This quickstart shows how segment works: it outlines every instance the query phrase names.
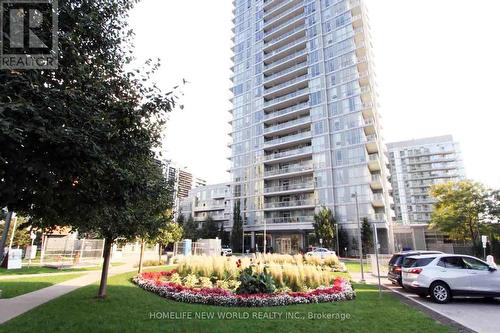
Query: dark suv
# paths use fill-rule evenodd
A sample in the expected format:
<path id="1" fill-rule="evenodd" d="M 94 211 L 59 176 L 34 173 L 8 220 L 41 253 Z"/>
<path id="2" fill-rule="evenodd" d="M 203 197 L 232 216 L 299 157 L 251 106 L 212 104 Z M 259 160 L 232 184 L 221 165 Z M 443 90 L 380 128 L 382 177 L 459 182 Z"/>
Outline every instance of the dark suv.
<path id="1" fill-rule="evenodd" d="M 389 262 L 388 278 L 393 284 L 397 284 L 402 286 L 402 268 L 405 257 L 427 254 L 442 254 L 442 252 L 436 251 L 403 251 L 405 252 L 400 252 L 393 255 Z"/>

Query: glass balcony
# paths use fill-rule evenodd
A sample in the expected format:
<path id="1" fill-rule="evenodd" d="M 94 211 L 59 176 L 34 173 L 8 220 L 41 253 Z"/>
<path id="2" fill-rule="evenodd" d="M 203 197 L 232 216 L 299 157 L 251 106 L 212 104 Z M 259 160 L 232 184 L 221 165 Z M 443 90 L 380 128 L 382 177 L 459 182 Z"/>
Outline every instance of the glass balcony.
<path id="1" fill-rule="evenodd" d="M 275 16 L 264 22 L 264 30 L 266 26 L 268 26 L 273 23 L 277 22 L 281 19 L 294 12 L 295 11 L 302 9 L 303 11 L 305 1 L 300 1 L 299 3 L 287 10 L 283 12 L 276 16 Z"/>
<path id="2" fill-rule="evenodd" d="M 295 207 L 314 206 L 315 204 L 315 200 L 313 199 L 303 199 L 301 200 L 297 200 L 270 202 L 264 204 L 264 208 L 266 209 L 275 208 L 288 208 Z"/>
<path id="3" fill-rule="evenodd" d="M 286 115 L 289 115 L 294 113 L 299 110 L 303 110 L 308 108 L 311 104 L 309 102 L 306 102 L 302 103 L 296 104 L 293 106 L 282 109 L 278 111 L 272 112 L 264 115 L 264 120 L 267 120 Z"/>
<path id="4" fill-rule="evenodd" d="M 297 125 L 299 125 L 306 124 L 311 122 L 311 117 L 307 116 L 306 117 L 302 117 L 294 120 L 268 127 L 264 129 L 264 134 L 265 134 L 278 131 L 282 129 L 286 129 L 291 128 Z"/>
<path id="5" fill-rule="evenodd" d="M 306 48 L 303 49 L 298 51 L 278 60 L 279 61 L 272 62 L 266 65 L 264 65 L 264 74 L 265 74 L 270 71 L 282 64 L 286 62 L 299 57 L 307 54 L 307 52 L 308 52 Z"/>
<path id="6" fill-rule="evenodd" d="M 314 183 L 313 181 L 309 181 L 307 182 L 303 182 L 291 183 L 286 185 L 276 186 L 264 187 L 264 193 L 268 193 L 283 192 L 301 190 L 310 190 L 314 189 Z"/>
<path id="7" fill-rule="evenodd" d="M 312 148 L 313 147 L 309 146 L 308 147 L 304 147 L 302 148 L 285 151 L 264 156 L 264 161 L 267 161 L 282 158 L 306 154 L 312 154 Z"/>
<path id="8" fill-rule="evenodd" d="M 268 95 L 274 92 L 278 91 L 282 89 L 290 86 L 294 84 L 308 80 L 308 74 L 307 74 L 297 77 L 296 77 L 296 78 L 277 85 L 265 90 L 264 92 L 264 96 Z"/>
<path id="9" fill-rule="evenodd" d="M 301 132 L 296 134 L 290 135 L 285 136 L 267 141 L 264 142 L 264 146 L 271 146 L 292 142 L 298 140 L 310 138 L 312 134 L 311 131 L 304 131 L 306 132 Z"/>
<path id="10" fill-rule="evenodd" d="M 284 45 L 264 55 L 264 60 L 266 60 L 277 54 L 282 52 L 283 51 L 290 49 L 297 46 L 297 45 L 304 44 L 307 40 L 307 38 L 305 37 L 301 37 L 303 38 L 300 38 L 291 42 L 291 43 Z"/>
<path id="11" fill-rule="evenodd" d="M 299 26 L 289 31 L 282 35 L 271 40 L 264 44 L 263 49 L 264 53 L 267 50 L 271 49 L 277 45 L 280 42 L 296 33 L 301 31 L 305 33 L 305 26 Z"/>
<path id="12" fill-rule="evenodd" d="M 305 16 L 305 13 L 302 13 L 302 14 L 295 16 L 288 20 L 275 27 L 268 30 L 264 31 L 264 39 L 265 39 L 277 32 L 282 31 L 286 31 L 285 27 L 286 28 L 288 27 L 292 27 L 298 23 L 303 24 Z"/>
<path id="13" fill-rule="evenodd" d="M 284 76 L 289 73 L 293 72 L 302 68 L 308 69 L 307 68 L 307 63 L 305 60 L 304 62 L 298 63 L 291 67 L 289 67 L 279 72 L 273 74 L 264 78 L 264 83 L 266 83 L 273 80 L 274 79 Z"/>
<path id="14" fill-rule="evenodd" d="M 272 224 L 275 223 L 313 223 L 315 219 L 311 216 L 294 216 L 292 217 L 283 217 L 265 218 L 266 223 Z"/>
<path id="15" fill-rule="evenodd" d="M 264 172 L 264 177 L 266 177 L 280 175 L 299 172 L 306 171 L 312 171 L 313 167 L 312 163 L 308 163 L 304 164 L 296 164 L 290 165 L 286 167 L 277 168 L 273 168 L 269 169 Z"/>
<path id="16" fill-rule="evenodd" d="M 285 95 L 277 98 L 272 99 L 268 101 L 264 102 L 264 107 L 265 107 L 283 102 L 290 99 L 298 96 L 305 95 L 309 94 L 309 88 L 304 88 Z"/>

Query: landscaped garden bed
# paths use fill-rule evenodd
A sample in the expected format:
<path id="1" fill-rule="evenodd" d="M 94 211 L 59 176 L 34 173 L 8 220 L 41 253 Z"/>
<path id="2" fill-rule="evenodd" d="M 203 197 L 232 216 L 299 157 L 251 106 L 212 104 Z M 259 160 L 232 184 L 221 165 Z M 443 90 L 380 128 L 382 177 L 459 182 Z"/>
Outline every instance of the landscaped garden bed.
<path id="1" fill-rule="evenodd" d="M 183 302 L 227 306 L 253 307 L 258 306 L 277 306 L 295 304 L 333 302 L 354 299 L 355 293 L 350 283 L 345 279 L 335 276 L 333 272 L 345 269 L 334 255 L 323 259 L 315 258 L 299 255 L 294 256 L 282 255 L 259 255 L 254 258 L 246 258 L 238 259 L 223 257 L 192 256 L 179 259 L 177 269 L 163 272 L 149 272 L 140 274 L 134 277 L 133 281 L 142 288 L 155 293 L 163 297 Z"/>

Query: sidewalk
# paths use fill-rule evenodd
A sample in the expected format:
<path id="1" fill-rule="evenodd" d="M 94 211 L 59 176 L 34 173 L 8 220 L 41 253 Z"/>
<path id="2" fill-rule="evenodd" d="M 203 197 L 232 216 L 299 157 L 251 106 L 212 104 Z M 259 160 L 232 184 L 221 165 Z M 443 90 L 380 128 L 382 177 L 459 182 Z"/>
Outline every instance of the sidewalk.
<path id="1" fill-rule="evenodd" d="M 73 279 L 45 288 L 9 299 L 0 299 L 0 324 L 1 324 L 34 308 L 49 301 L 79 288 L 92 284 L 100 279 L 101 271 L 89 271 L 86 275 Z M 127 263 L 126 265 L 118 266 L 109 268 L 108 278 L 111 276 L 137 270 L 133 263 Z M 58 274 L 56 273 L 49 273 L 49 275 Z M 41 277 L 41 274 L 36 275 Z"/>

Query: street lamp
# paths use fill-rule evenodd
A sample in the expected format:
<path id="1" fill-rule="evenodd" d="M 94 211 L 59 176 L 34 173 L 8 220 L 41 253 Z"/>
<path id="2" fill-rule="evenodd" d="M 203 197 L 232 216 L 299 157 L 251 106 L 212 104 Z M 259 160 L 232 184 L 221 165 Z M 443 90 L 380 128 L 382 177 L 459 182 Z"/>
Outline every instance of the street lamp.
<path id="1" fill-rule="evenodd" d="M 355 192 L 350 196 L 355 199 L 356 211 L 356 215 L 358 230 L 359 231 L 358 236 L 358 244 L 360 260 L 361 274 L 361 281 L 359 282 L 364 283 L 365 281 L 364 275 L 363 258 L 362 245 L 361 228 L 359 215 L 359 211 L 358 198 L 357 192 Z"/>

